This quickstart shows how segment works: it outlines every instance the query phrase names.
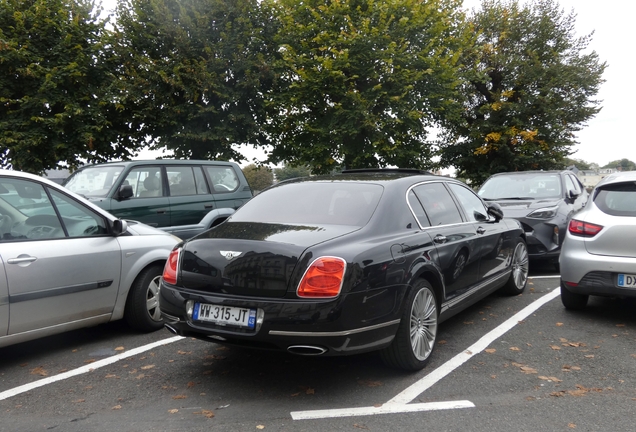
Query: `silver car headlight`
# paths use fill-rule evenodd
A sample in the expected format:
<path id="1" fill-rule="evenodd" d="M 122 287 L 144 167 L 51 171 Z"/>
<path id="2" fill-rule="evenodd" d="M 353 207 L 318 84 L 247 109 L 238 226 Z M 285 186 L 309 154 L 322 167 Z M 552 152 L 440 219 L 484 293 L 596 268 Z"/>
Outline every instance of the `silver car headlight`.
<path id="1" fill-rule="evenodd" d="M 555 207 L 543 208 L 535 210 L 526 216 L 529 218 L 536 219 L 551 219 L 555 217 L 557 215 L 558 211 L 558 206 L 553 206 Z"/>

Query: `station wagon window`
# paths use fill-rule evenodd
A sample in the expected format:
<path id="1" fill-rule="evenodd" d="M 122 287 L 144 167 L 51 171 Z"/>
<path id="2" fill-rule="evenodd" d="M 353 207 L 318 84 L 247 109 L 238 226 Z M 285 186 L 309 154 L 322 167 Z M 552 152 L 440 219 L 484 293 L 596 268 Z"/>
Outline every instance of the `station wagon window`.
<path id="1" fill-rule="evenodd" d="M 432 182 L 419 185 L 413 189 L 417 197 L 422 204 L 428 216 L 432 226 L 445 225 L 464 222 L 456 205 L 448 191 L 441 182 Z"/>
<path id="2" fill-rule="evenodd" d="M 0 241 L 44 240 L 71 237 L 83 237 L 108 234 L 108 230 L 104 218 L 67 196 L 50 188 L 47 188 L 53 200 L 54 206 L 47 194 L 43 185 L 32 181 L 17 179 L 1 179 L 0 184 Z"/>
<path id="3" fill-rule="evenodd" d="M 165 167 L 169 183 L 170 195 L 173 196 L 178 196 L 204 194 L 208 194 L 208 189 L 202 172 L 200 167 L 174 166 Z"/>
<path id="4" fill-rule="evenodd" d="M 107 197 L 108 193 L 123 171 L 124 167 L 119 165 L 108 165 L 106 166 L 98 166 L 86 168 L 75 173 L 65 182 L 64 187 L 69 190 L 89 198 Z"/>
<path id="5" fill-rule="evenodd" d="M 226 166 L 205 166 L 205 169 L 211 181 L 215 193 L 225 193 L 235 191 L 239 186 L 239 180 L 232 167 Z"/>
<path id="6" fill-rule="evenodd" d="M 488 217 L 486 208 L 481 200 L 471 191 L 467 188 L 458 184 L 448 183 L 449 187 L 457 197 L 465 211 L 470 221 L 485 221 L 489 219 Z"/>
<path id="7" fill-rule="evenodd" d="M 122 185 L 131 185 L 133 189 L 133 197 L 138 197 L 138 198 L 163 196 L 163 182 L 160 167 L 154 166 L 145 166 L 143 167 L 133 168 L 127 175 Z"/>

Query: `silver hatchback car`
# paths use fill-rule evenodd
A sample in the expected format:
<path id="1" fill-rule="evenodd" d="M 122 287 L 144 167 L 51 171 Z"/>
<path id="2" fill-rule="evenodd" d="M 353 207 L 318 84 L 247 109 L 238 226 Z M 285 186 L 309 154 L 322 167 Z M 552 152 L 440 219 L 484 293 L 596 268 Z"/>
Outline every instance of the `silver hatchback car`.
<path id="1" fill-rule="evenodd" d="M 611 174 L 606 177 L 596 186 L 586 207 L 574 215 L 570 222 L 560 256 L 561 296 L 563 305 L 568 309 L 581 309 L 586 306 L 590 295 L 613 297 L 636 297 L 636 248 L 633 240 L 636 236 L 636 171 Z"/>
<path id="2" fill-rule="evenodd" d="M 54 183 L 40 177 L 15 171 L 0 170 L 0 347 L 123 318 L 134 328 L 141 331 L 157 330 L 163 326 L 158 305 L 159 282 L 165 262 L 171 250 L 180 240 L 166 232 L 138 223 L 120 220 L 75 194 Z"/>

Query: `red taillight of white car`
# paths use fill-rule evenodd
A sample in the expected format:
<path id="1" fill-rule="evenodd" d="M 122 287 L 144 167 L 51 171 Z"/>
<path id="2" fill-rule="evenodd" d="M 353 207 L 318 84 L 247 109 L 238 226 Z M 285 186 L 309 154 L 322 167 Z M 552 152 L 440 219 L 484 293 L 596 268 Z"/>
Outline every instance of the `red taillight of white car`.
<path id="1" fill-rule="evenodd" d="M 593 237 L 600 232 L 604 227 L 599 225 L 572 219 L 569 223 L 568 229 L 571 234 L 576 236 L 589 237 Z"/>
<path id="2" fill-rule="evenodd" d="M 163 275 L 162 276 L 164 281 L 169 284 L 175 285 L 177 282 L 177 275 L 179 256 L 181 248 L 177 248 L 172 250 L 164 267 Z"/>
<path id="3" fill-rule="evenodd" d="M 297 296 L 304 298 L 332 298 L 338 296 L 342 287 L 342 283 L 346 267 L 346 263 L 342 258 L 332 257 L 321 257 L 312 262 L 302 279 L 297 290 Z"/>

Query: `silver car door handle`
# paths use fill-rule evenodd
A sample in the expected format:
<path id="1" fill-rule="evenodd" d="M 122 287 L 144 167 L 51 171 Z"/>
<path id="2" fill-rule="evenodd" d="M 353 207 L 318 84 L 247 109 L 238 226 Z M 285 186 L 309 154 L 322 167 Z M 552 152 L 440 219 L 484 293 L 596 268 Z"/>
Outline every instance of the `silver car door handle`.
<path id="1" fill-rule="evenodd" d="M 448 240 L 447 239 L 445 236 L 441 235 L 437 235 L 433 240 L 434 242 L 439 244 L 444 243 Z"/>
<path id="2" fill-rule="evenodd" d="M 11 258 L 6 261 L 10 264 L 18 264 L 28 262 L 33 262 L 37 260 L 37 257 L 29 256 L 21 256 L 23 257 Z"/>
<path id="3" fill-rule="evenodd" d="M 487 230 L 482 227 L 478 227 L 477 229 L 477 233 L 482 234 L 484 234 L 486 231 Z"/>

